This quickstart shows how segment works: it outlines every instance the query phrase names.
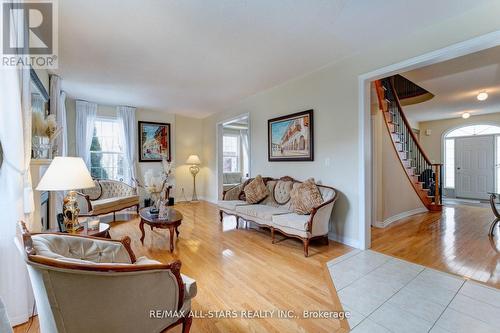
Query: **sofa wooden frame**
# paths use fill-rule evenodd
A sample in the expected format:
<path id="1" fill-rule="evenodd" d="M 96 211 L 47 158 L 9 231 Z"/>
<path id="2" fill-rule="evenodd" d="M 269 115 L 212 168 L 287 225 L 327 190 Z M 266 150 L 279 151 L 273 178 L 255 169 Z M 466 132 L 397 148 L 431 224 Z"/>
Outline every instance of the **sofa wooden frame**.
<path id="1" fill-rule="evenodd" d="M 257 221 L 244 219 L 246 220 L 258 224 L 259 226 L 269 228 L 271 232 L 272 243 L 275 244 L 275 232 L 279 232 L 287 238 L 295 238 L 300 239 L 303 243 L 304 256 L 308 258 L 309 250 L 309 245 L 311 240 L 322 239 L 326 245 L 329 241 L 328 234 L 320 235 L 309 237 L 304 237 L 297 235 L 290 234 L 277 227 L 270 225 L 257 222 Z M 316 184 L 317 186 L 333 190 L 335 194 L 333 198 L 322 203 L 321 205 L 314 207 L 309 217 L 306 233 L 311 233 L 312 231 L 314 216 L 320 208 L 332 203 L 334 204 L 338 198 L 338 191 L 334 188 L 329 186 Z M 224 191 L 222 196 L 223 200 L 228 192 L 241 186 L 241 189 L 237 199 L 245 200 L 243 189 L 253 178 L 247 180 L 244 184 L 236 186 Z M 268 181 L 291 181 L 295 183 L 300 183 L 302 182 L 289 176 L 285 176 L 280 178 L 263 177 L 263 180 L 266 185 Z M 224 214 L 231 216 L 235 216 L 237 221 L 237 229 L 238 227 L 239 218 L 245 219 L 234 213 L 229 213 L 223 209 L 219 209 L 220 222 L 222 222 Z M 276 202 L 274 190 L 272 194 Z M 280 204 L 285 204 L 289 201 L 285 202 Z"/>

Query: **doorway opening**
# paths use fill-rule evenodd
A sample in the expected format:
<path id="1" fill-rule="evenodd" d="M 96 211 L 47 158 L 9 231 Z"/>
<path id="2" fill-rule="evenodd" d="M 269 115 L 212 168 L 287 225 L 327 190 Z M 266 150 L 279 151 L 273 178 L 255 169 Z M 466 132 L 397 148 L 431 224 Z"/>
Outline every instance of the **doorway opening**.
<path id="1" fill-rule="evenodd" d="M 500 153 L 498 150 L 500 147 L 500 126 L 485 124 L 463 126 L 449 130 L 443 137 L 444 167 L 444 193 L 446 197 L 453 198 L 460 198 L 484 200 L 488 199 L 488 192 L 498 192 L 500 188 Z"/>
<path id="2" fill-rule="evenodd" d="M 249 115 L 247 114 L 228 120 L 218 124 L 218 179 L 219 197 L 225 191 L 243 182 L 250 177 L 250 128 Z"/>

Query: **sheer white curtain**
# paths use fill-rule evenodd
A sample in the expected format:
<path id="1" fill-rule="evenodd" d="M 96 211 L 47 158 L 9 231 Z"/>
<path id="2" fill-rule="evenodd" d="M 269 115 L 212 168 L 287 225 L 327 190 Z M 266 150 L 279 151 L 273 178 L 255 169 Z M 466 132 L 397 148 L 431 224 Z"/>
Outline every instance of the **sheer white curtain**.
<path id="1" fill-rule="evenodd" d="M 121 130 L 122 140 L 124 147 L 125 155 L 129 169 L 129 179 L 124 180 L 130 184 L 133 184 L 133 180 L 136 179 L 136 137 L 137 129 L 136 116 L 135 114 L 136 108 L 132 107 L 124 106 L 117 106 L 117 116 L 119 121 L 121 125 Z"/>
<path id="2" fill-rule="evenodd" d="M 242 147 L 242 167 L 243 177 L 248 177 L 249 175 L 249 140 L 248 129 L 241 129 L 240 131 L 240 135 Z"/>
<path id="3" fill-rule="evenodd" d="M 66 95 L 61 89 L 61 85 L 62 81 L 60 77 L 56 75 L 50 75 L 50 113 L 55 115 L 57 123 L 59 128 L 62 128 L 62 131 L 60 135 L 57 139 L 57 145 L 60 156 L 67 156 L 68 143 L 67 142 L 67 133 L 66 112 L 65 103 Z"/>
<path id="4" fill-rule="evenodd" d="M 92 141 L 93 133 L 94 129 L 94 125 L 97 113 L 97 104 L 88 102 L 87 101 L 77 100 L 76 103 L 76 152 L 77 156 L 82 157 L 90 170 L 90 149 Z"/>
<path id="5" fill-rule="evenodd" d="M 33 202 L 33 194 L 29 169 L 31 152 L 31 105 L 29 68 L 0 68 L 0 142 L 3 152 L 3 163 L 0 168 L 0 268 L 0 295 L 6 306 L 8 315 L 12 325 L 16 325 L 26 321 L 29 316 L 33 300 L 25 264 L 14 243 L 17 222 L 21 220 L 25 221 L 31 230 L 40 231 L 42 225 L 34 225 L 32 220 Z M 17 16 L 12 18 L 13 33 L 19 35 L 22 30 L 19 23 L 23 22 L 21 11 L 17 11 Z"/>

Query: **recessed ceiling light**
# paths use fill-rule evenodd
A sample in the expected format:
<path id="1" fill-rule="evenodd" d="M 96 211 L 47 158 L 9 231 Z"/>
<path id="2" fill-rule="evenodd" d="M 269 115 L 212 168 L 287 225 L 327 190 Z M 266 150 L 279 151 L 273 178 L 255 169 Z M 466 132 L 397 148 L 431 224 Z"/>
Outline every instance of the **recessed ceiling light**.
<path id="1" fill-rule="evenodd" d="M 488 97 L 488 96 L 487 92 L 480 92 L 477 96 L 477 98 L 479 101 L 483 101 L 487 99 Z"/>
<path id="2" fill-rule="evenodd" d="M 462 114 L 462 118 L 464 119 L 468 119 L 470 117 L 470 113 L 466 112 Z"/>

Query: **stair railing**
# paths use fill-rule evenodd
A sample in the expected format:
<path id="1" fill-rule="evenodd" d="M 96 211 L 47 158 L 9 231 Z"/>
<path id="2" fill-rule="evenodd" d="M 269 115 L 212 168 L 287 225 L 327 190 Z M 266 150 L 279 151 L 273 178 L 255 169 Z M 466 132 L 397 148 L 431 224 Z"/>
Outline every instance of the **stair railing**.
<path id="1" fill-rule="evenodd" d="M 380 80 L 376 83 L 377 89 L 384 89 L 383 101 L 378 93 L 379 104 L 383 110 L 389 113 L 394 130 L 392 139 L 397 143 L 400 152 L 405 155 L 405 160 L 409 161 L 408 167 L 411 168 L 414 176 L 418 177 L 418 181 L 422 183 L 422 187 L 427 190 L 434 204 L 441 204 L 442 200 L 442 164 L 432 163 L 426 154 L 419 141 L 402 109 L 398 94 L 394 87 L 393 77 L 388 77 Z"/>

